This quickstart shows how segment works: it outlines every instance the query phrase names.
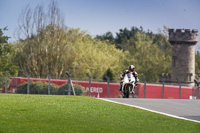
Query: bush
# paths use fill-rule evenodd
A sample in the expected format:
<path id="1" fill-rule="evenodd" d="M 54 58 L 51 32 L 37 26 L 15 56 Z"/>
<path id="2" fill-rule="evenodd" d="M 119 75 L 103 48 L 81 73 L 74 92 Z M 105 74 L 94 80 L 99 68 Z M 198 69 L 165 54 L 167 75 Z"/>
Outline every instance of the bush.
<path id="1" fill-rule="evenodd" d="M 73 85 L 75 92 L 76 95 L 81 95 L 81 96 L 85 95 L 85 91 L 86 92 L 84 87 L 80 85 L 76 84 L 73 84 Z M 61 95 L 68 95 L 68 83 L 66 83 L 60 87 L 58 91 L 58 94 Z M 71 90 L 71 95 L 74 95 L 72 88 Z"/>
<path id="2" fill-rule="evenodd" d="M 114 74 L 112 69 L 108 68 L 106 72 L 104 73 L 103 77 L 103 81 L 106 82 L 107 82 L 107 80 L 106 76 L 108 76 L 110 81 L 111 83 L 111 81 L 114 82 L 115 82 L 115 79 Z"/>
<path id="3" fill-rule="evenodd" d="M 48 85 L 50 85 L 46 82 L 39 81 L 37 82 L 32 82 L 31 80 L 30 85 L 29 94 L 48 94 Z M 68 95 L 68 85 L 67 83 L 61 86 L 60 87 L 54 84 L 51 84 L 50 92 L 51 96 L 52 94 L 57 95 L 57 94 L 60 95 Z M 76 95 L 85 95 L 85 88 L 80 85 L 76 84 L 73 84 L 73 86 L 75 90 Z M 28 83 L 27 82 L 22 84 L 17 87 L 17 93 L 20 94 L 27 94 L 27 87 Z M 73 91 L 71 89 L 71 95 L 74 95 Z"/>
<path id="4" fill-rule="evenodd" d="M 29 86 L 30 90 L 29 88 L 29 94 L 48 94 L 48 88 L 49 84 L 46 82 L 39 81 L 37 82 L 30 82 L 30 88 Z M 28 83 L 27 82 L 23 84 L 21 84 L 21 85 L 17 87 L 17 93 L 20 94 L 27 94 L 27 87 Z M 59 87 L 57 85 L 53 84 L 51 84 L 50 90 L 50 94 L 57 94 L 58 90 Z"/>

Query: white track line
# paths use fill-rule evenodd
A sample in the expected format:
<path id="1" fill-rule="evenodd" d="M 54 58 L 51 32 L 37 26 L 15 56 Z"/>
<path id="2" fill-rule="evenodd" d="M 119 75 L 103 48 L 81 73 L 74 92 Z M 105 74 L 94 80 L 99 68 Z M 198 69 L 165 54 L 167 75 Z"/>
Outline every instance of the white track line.
<path id="1" fill-rule="evenodd" d="M 127 104 L 123 103 L 110 100 L 102 98 L 98 98 L 98 99 L 110 102 L 124 105 L 137 108 L 152 112 L 164 115 L 176 118 L 190 121 L 200 123 L 200 121 L 196 120 L 194 120 L 186 118 L 173 115 L 161 112 L 157 111 L 156 111 L 142 107 L 134 105 Z"/>

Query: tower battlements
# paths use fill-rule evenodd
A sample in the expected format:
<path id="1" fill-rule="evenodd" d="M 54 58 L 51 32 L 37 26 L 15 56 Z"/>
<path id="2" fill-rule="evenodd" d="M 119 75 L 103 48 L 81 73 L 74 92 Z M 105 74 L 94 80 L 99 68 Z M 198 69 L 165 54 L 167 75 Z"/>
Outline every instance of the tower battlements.
<path id="1" fill-rule="evenodd" d="M 171 44 L 175 44 L 179 43 L 183 44 L 182 43 L 191 44 L 195 44 L 194 45 L 198 42 L 198 30 L 196 29 L 191 30 L 189 29 L 175 29 L 177 30 L 173 29 L 169 29 L 168 32 L 169 30 L 169 40 Z"/>
<path id="2" fill-rule="evenodd" d="M 191 29 L 193 30 L 187 29 L 169 29 L 169 42 L 171 43 L 172 49 L 172 70 L 170 75 L 163 75 L 159 78 L 161 79 L 163 78 L 166 80 L 171 83 L 178 83 L 178 81 L 180 81 L 186 85 L 188 86 L 192 86 L 194 85 L 195 73 L 195 45 L 198 41 L 198 30 L 196 29 Z"/>

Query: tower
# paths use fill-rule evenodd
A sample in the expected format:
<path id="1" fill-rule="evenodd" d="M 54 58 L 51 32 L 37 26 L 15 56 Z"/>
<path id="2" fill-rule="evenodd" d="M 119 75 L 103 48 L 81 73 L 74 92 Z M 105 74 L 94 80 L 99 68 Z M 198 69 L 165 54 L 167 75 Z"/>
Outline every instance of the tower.
<path id="1" fill-rule="evenodd" d="M 169 42 L 171 43 L 172 49 L 172 65 L 171 82 L 177 82 L 177 79 L 181 80 L 180 81 L 188 86 L 192 86 L 194 85 L 195 71 L 195 45 L 198 41 L 198 30 L 194 29 L 192 31 L 189 29 L 179 29 L 173 30 L 175 29 L 169 29 Z"/>

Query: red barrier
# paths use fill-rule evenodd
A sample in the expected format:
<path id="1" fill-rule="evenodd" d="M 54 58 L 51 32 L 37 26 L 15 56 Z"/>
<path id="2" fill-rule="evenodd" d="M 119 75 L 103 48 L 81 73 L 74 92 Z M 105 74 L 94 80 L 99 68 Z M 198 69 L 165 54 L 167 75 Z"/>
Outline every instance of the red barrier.
<path id="1" fill-rule="evenodd" d="M 98 97 L 103 98 L 107 97 L 107 82 L 91 82 L 91 97 Z M 121 92 L 119 90 L 120 84 L 118 83 L 110 83 L 109 86 L 109 97 L 117 97 L 121 96 Z M 19 85 L 24 83 L 28 81 L 28 79 L 27 78 L 23 78 L 19 77 L 21 78 L 12 78 L 12 81 L 9 88 L 10 90 L 10 92 L 15 92 L 12 90 L 16 90 Z M 88 95 L 89 89 L 89 81 L 72 81 L 73 84 L 78 84 L 84 87 L 85 87 L 86 91 L 86 95 Z M 60 86 L 68 82 L 68 80 L 56 80 L 52 79 L 51 82 L 52 83 L 53 83 Z M 31 81 L 35 82 L 39 81 L 48 82 L 48 79 L 44 79 L 30 78 Z"/>
<path id="2" fill-rule="evenodd" d="M 106 98 L 107 96 L 107 82 L 91 82 L 91 96 L 94 97 Z M 162 98 L 162 85 L 148 84 L 146 84 L 146 98 Z M 179 86 L 173 86 L 165 85 L 164 90 L 164 99 L 179 99 Z M 109 86 L 109 97 L 113 98 L 116 97 L 121 97 L 121 93 L 119 90 L 120 84 L 118 83 L 110 83 Z M 28 81 L 28 79 L 26 78 L 20 78 L 16 77 L 18 78 L 12 78 L 12 81 L 10 85 L 9 90 L 10 92 L 14 93 L 18 86 L 23 83 Z M 182 85 L 181 90 L 181 99 L 189 99 L 192 94 L 192 88 L 188 87 L 183 87 Z M 138 85 L 135 91 L 137 96 L 140 98 L 144 98 L 144 84 L 138 84 Z M 72 81 L 73 84 L 78 84 L 86 88 L 86 95 L 88 95 L 89 89 L 89 81 Z M 52 83 L 53 83 L 60 86 L 69 81 L 67 80 L 56 80 L 52 79 L 51 82 Z M 30 80 L 34 82 L 39 81 L 49 82 L 48 81 L 48 79 L 44 79 L 30 78 Z"/>
<path id="3" fill-rule="evenodd" d="M 160 85 L 150 84 L 146 84 L 146 98 L 162 98 L 162 87 L 164 86 Z M 164 99 L 179 99 L 179 86 L 175 86 L 165 85 L 164 88 Z M 192 96 L 192 88 L 190 87 L 186 87 L 182 86 L 181 89 L 181 99 L 190 99 L 190 96 Z M 139 84 L 138 87 L 138 97 L 140 98 L 144 98 L 144 84 Z M 199 96 L 200 98 L 200 95 Z"/>
<path id="4" fill-rule="evenodd" d="M 4 86 L 1 93 L 5 93 L 5 89 Z"/>
<path id="5" fill-rule="evenodd" d="M 107 97 L 107 82 L 91 82 L 91 96 L 94 97 L 98 97 L 99 94 L 99 97 L 103 98 Z M 118 97 L 122 94 L 121 93 L 119 90 L 120 84 L 116 83 L 110 83 L 109 86 L 109 97 Z M 72 83 L 81 85 L 81 86 L 85 87 L 87 94 L 88 96 L 89 88 L 89 81 L 85 82 L 87 81 L 72 81 Z"/>

